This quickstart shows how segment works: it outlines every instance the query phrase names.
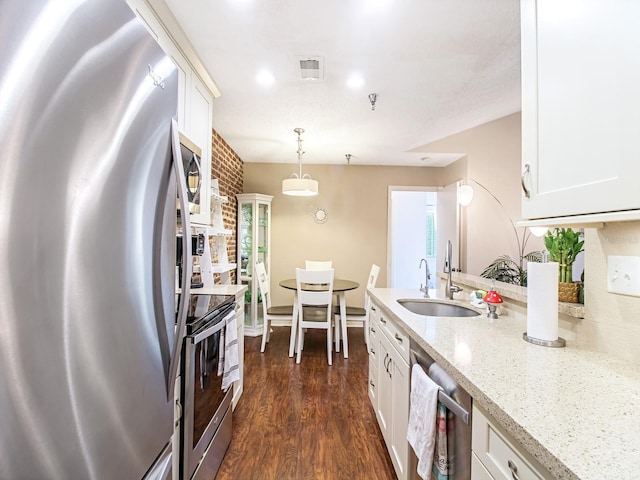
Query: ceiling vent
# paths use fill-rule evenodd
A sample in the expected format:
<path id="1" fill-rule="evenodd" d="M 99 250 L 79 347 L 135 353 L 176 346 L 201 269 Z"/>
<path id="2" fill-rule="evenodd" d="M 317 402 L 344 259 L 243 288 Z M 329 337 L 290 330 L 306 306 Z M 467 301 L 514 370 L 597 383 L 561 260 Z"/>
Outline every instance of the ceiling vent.
<path id="1" fill-rule="evenodd" d="M 296 59 L 296 67 L 298 74 L 298 78 L 301 80 L 312 80 L 319 81 L 324 80 L 324 71 L 323 58 L 318 56 L 298 56 Z"/>

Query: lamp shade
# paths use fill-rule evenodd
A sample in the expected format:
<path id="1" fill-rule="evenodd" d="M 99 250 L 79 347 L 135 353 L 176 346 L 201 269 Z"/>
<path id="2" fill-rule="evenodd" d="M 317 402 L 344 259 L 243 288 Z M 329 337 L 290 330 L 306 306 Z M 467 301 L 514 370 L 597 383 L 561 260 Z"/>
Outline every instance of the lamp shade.
<path id="1" fill-rule="evenodd" d="M 290 178 L 282 180 L 282 193 L 286 195 L 297 196 L 313 196 L 318 194 L 318 181 L 308 178 L 297 178 Z"/>
<path id="2" fill-rule="evenodd" d="M 534 236 L 537 237 L 542 237 L 547 233 L 548 229 L 548 227 L 529 227 L 529 229 Z"/>
<path id="3" fill-rule="evenodd" d="M 457 199 L 458 203 L 462 206 L 468 206 L 471 202 L 473 198 L 474 192 L 473 187 L 467 184 L 462 185 L 458 186 L 457 191 Z"/>

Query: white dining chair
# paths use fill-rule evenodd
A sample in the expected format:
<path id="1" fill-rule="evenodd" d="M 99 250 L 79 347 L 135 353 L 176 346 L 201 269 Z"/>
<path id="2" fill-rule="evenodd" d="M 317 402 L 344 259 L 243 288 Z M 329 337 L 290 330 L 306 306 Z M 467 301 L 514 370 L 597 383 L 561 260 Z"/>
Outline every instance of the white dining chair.
<path id="1" fill-rule="evenodd" d="M 346 321 L 359 321 L 363 322 L 364 334 L 364 340 L 368 348 L 369 342 L 369 317 L 371 300 L 367 289 L 375 287 L 380 270 L 379 266 L 372 264 L 364 294 L 364 307 L 346 306 Z M 337 327 L 341 321 L 339 306 L 335 306 L 334 309 L 336 329 L 336 343 L 340 342 L 340 328 Z"/>
<path id="2" fill-rule="evenodd" d="M 327 348 L 328 364 L 332 366 L 332 325 L 333 315 L 332 304 L 333 292 L 334 270 L 309 270 L 297 268 L 296 273 L 298 312 L 298 334 L 296 363 L 300 363 L 302 350 L 304 346 L 304 335 L 305 329 L 325 329 L 327 333 Z M 310 290 L 308 285 L 319 285 L 322 289 Z"/>
<path id="3" fill-rule="evenodd" d="M 291 322 L 293 318 L 293 305 L 271 306 L 270 284 L 270 280 L 268 276 L 263 262 L 256 263 L 254 272 L 258 280 L 259 290 L 262 296 L 263 322 L 263 330 L 261 348 L 261 352 L 265 352 L 266 344 L 270 338 L 272 320 L 281 321 L 287 321 Z"/>
<path id="4" fill-rule="evenodd" d="M 310 270 L 327 270 L 333 268 L 332 263 L 332 261 L 322 261 L 306 260 L 305 263 L 305 269 Z"/>

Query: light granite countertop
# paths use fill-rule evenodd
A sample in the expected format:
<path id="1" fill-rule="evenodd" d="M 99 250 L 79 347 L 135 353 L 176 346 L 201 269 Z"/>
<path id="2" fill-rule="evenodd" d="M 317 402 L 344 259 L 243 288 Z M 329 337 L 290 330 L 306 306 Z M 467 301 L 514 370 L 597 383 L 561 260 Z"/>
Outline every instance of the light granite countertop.
<path id="1" fill-rule="evenodd" d="M 515 311 L 496 320 L 489 320 L 486 316 L 463 318 L 426 317 L 409 312 L 395 300 L 403 298 L 422 298 L 423 294 L 418 290 L 374 288 L 369 290 L 372 297 L 399 326 L 461 384 L 479 404 L 555 477 L 561 479 L 599 480 L 607 478 L 636 480 L 640 474 L 640 369 L 636 366 L 597 352 L 579 348 L 568 341 L 566 348 L 551 348 L 534 345 L 524 341 L 521 336 L 526 329 L 526 315 Z M 434 289 L 431 296 L 443 298 Z M 468 301 L 458 300 L 459 304 L 468 306 Z"/>

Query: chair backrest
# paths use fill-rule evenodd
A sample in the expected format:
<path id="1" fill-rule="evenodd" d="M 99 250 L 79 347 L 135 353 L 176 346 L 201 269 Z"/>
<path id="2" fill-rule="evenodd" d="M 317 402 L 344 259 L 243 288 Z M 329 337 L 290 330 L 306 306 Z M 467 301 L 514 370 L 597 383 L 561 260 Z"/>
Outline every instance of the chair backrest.
<path id="1" fill-rule="evenodd" d="M 371 270 L 369 275 L 367 284 L 367 288 L 370 288 L 375 287 L 380 270 L 380 267 L 374 264 L 372 264 Z"/>
<path id="2" fill-rule="evenodd" d="M 333 294 L 334 269 L 324 270 L 311 270 L 296 268 L 296 277 L 298 301 L 300 305 L 311 306 L 327 306 L 331 311 L 331 306 Z M 318 290 L 309 290 L 309 285 L 318 285 Z"/>
<path id="3" fill-rule="evenodd" d="M 320 261 L 306 260 L 305 262 L 305 266 L 306 270 L 328 270 L 333 268 L 332 265 L 332 261 Z"/>
<path id="4" fill-rule="evenodd" d="M 270 281 L 268 276 L 263 262 L 257 262 L 255 266 L 254 274 L 258 280 L 258 284 L 260 292 L 262 295 L 263 305 L 267 308 L 271 308 L 270 289 Z"/>
<path id="5" fill-rule="evenodd" d="M 365 290 L 365 298 L 364 307 L 368 310 L 369 305 L 370 301 L 370 297 L 368 293 L 367 288 L 371 288 L 375 287 L 380 270 L 380 267 L 374 264 L 372 265 Z"/>

